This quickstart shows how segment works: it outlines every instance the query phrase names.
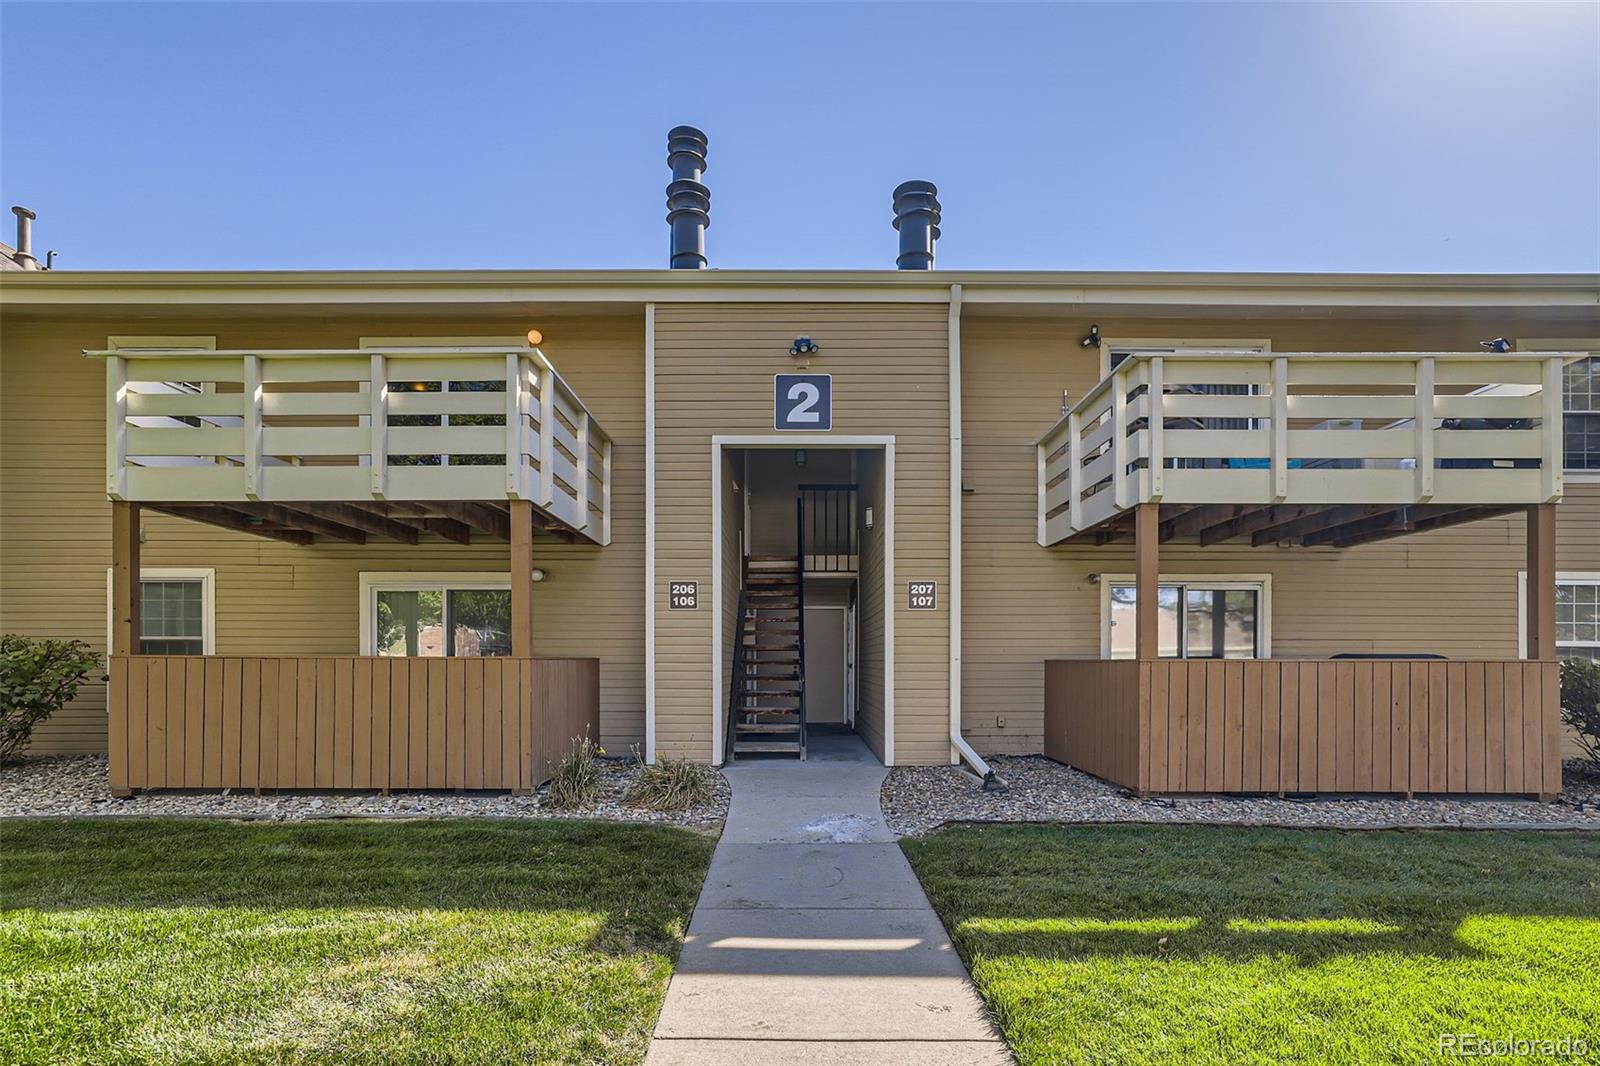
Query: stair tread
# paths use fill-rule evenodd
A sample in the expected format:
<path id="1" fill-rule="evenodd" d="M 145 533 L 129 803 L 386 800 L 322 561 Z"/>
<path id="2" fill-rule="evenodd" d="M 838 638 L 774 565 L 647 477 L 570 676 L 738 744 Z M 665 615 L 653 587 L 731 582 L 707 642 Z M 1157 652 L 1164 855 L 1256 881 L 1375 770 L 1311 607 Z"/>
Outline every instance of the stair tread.
<path id="1" fill-rule="evenodd" d="M 758 753 L 764 752 L 779 753 L 799 753 L 803 750 L 800 740 L 786 741 L 741 741 L 736 739 L 734 743 L 734 751 Z"/>
<path id="2" fill-rule="evenodd" d="M 739 723 L 735 725 L 736 733 L 757 733 L 769 735 L 787 733 L 797 733 L 801 727 L 799 722 L 789 722 L 785 723 Z"/>

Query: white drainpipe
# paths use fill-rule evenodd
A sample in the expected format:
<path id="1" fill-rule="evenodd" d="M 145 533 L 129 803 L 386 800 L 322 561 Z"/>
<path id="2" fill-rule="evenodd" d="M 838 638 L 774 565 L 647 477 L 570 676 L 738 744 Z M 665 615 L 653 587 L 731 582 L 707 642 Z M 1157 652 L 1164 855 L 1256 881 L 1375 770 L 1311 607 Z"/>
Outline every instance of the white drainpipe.
<path id="1" fill-rule="evenodd" d="M 961 368 L 960 325 L 962 286 L 958 284 L 951 286 L 948 321 L 948 328 L 950 531 L 950 589 L 948 597 L 949 621 L 949 727 L 951 744 L 959 759 L 964 759 L 987 784 L 993 779 L 993 770 L 961 735 L 961 665 L 962 511 Z"/>

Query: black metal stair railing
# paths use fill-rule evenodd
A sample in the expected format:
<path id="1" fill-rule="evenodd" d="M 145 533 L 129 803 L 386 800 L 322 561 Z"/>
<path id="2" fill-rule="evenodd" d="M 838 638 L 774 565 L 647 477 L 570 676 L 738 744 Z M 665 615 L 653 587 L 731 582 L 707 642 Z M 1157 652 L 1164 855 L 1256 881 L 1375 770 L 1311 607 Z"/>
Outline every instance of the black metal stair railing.
<path id="1" fill-rule="evenodd" d="M 733 758 L 741 696 L 745 683 L 745 636 L 746 619 L 749 608 L 748 597 L 749 556 L 745 554 L 741 560 L 740 589 L 737 602 L 728 688 L 729 697 L 725 735 L 724 760 Z"/>

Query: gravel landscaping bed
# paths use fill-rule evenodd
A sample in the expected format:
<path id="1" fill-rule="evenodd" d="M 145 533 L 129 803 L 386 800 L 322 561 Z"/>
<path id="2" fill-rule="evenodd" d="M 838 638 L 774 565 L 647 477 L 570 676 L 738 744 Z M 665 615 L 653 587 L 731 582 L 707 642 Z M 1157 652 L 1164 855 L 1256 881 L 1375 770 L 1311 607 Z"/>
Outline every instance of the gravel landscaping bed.
<path id="1" fill-rule="evenodd" d="M 269 793 L 198 791 L 156 791 L 118 800 L 110 795 L 107 785 L 107 759 L 102 755 L 36 757 L 0 770 L 0 817 L 73 816 L 196 816 L 293 821 L 321 818 L 374 817 L 439 817 L 580 818 L 670 825 L 709 831 L 719 830 L 726 816 L 730 793 L 727 782 L 717 773 L 713 803 L 681 812 L 656 812 L 625 804 L 623 797 L 639 773 L 633 760 L 601 760 L 600 800 L 583 808 L 562 809 L 546 806 L 543 792 L 530 796 L 512 796 L 505 793 L 397 792 L 385 797 L 374 793 Z"/>
<path id="2" fill-rule="evenodd" d="M 1569 762 L 1561 799 L 1552 805 L 1521 798 L 1452 798 L 1324 797 L 1305 799 L 1212 797 L 1139 799 L 1124 789 L 1039 756 L 991 758 L 992 768 L 1010 786 L 1006 792 L 984 793 L 974 775 L 954 766 L 895 767 L 882 788 L 881 801 L 889 826 L 901 835 L 919 835 L 947 822 L 1061 822 L 1072 823 L 1149 822 L 1335 828 L 1521 826 L 1572 825 L 1600 827 L 1600 776 Z"/>

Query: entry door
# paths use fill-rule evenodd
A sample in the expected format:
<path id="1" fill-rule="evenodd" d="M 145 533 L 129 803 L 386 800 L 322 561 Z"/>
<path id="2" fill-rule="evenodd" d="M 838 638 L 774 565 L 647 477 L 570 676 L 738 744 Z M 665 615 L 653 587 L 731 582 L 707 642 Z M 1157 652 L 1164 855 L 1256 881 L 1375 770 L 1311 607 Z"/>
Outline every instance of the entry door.
<path id="1" fill-rule="evenodd" d="M 848 721 L 846 707 L 846 608 L 826 606 L 805 608 L 806 668 L 805 683 L 807 722 L 823 724 L 843 724 Z"/>

